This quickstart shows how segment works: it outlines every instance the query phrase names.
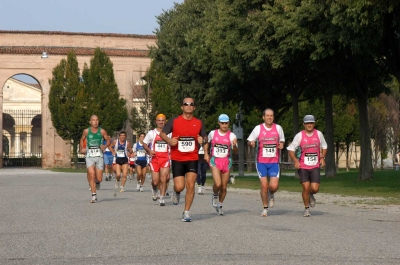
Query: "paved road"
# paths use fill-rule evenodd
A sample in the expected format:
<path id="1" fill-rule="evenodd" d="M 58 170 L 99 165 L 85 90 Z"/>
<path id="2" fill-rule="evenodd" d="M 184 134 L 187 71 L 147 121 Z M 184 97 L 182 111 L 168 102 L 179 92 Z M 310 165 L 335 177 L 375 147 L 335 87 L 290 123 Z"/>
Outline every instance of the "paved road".
<path id="1" fill-rule="evenodd" d="M 224 204 L 225 216 L 217 216 L 210 204 L 211 196 L 210 189 L 206 189 L 206 195 L 196 195 L 191 213 L 193 223 L 182 223 L 183 200 L 175 207 L 169 199 L 165 208 L 152 201 L 148 179 L 143 193 L 135 192 L 135 182 L 128 182 L 125 193 L 119 193 L 114 197 L 113 182 L 104 182 L 98 194 L 99 203 L 93 204 L 89 203 L 91 195 L 83 173 L 58 173 L 37 169 L 0 169 L 0 264 L 186 264 L 400 264 L 400 213 L 339 206 L 332 204 L 317 204 L 310 218 L 302 217 L 303 209 L 300 198 L 289 199 L 277 193 L 276 204 L 267 218 L 260 217 L 261 209 L 259 195 L 253 191 L 230 191 Z"/>

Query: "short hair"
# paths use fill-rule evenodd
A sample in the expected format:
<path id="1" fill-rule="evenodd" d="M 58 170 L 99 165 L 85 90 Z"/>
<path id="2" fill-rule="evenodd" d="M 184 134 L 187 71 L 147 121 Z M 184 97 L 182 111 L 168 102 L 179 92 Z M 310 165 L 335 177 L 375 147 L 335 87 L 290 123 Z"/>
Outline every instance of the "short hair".
<path id="1" fill-rule="evenodd" d="M 195 102 L 194 98 L 191 97 L 191 96 L 187 96 L 183 98 L 181 106 L 182 104 L 183 106 L 183 104 L 186 98 L 187 100 L 188 98 L 192 99 L 194 104 L 195 104 Z"/>
<path id="2" fill-rule="evenodd" d="M 263 115 L 261 116 L 265 116 L 265 113 L 269 110 L 273 112 L 273 116 L 274 115 L 274 111 L 270 108 L 266 108 L 263 112 Z"/>
<path id="3" fill-rule="evenodd" d="M 142 135 L 146 136 L 145 135 L 144 131 L 143 133 L 142 131 L 140 134 L 139 132 L 139 137 Z"/>
<path id="4" fill-rule="evenodd" d="M 126 135 L 126 132 L 125 131 L 121 131 L 120 130 L 119 135 L 124 134 Z"/>

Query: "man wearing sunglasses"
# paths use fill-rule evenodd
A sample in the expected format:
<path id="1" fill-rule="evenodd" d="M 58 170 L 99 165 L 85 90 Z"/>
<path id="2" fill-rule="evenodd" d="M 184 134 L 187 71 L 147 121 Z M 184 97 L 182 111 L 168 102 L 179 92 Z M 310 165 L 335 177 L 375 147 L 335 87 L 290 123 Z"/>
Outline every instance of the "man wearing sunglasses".
<path id="1" fill-rule="evenodd" d="M 231 152 L 232 151 L 236 153 L 238 150 L 236 135 L 229 130 L 229 116 L 225 114 L 221 114 L 218 119 L 219 129 L 211 131 L 208 136 L 208 140 L 211 145 L 211 160 L 208 154 L 208 145 L 205 149 L 205 160 L 209 162 L 210 164 L 212 175 L 214 181 L 213 190 L 212 205 L 216 210 L 218 215 L 223 215 L 222 205 L 227 193 L 227 186 L 230 176 L 230 169 L 232 165 Z"/>
<path id="2" fill-rule="evenodd" d="M 315 207 L 316 199 L 315 201 L 314 195 L 319 191 L 320 181 L 320 167 L 325 167 L 325 158 L 327 151 L 327 144 L 322 133 L 314 128 L 315 124 L 315 119 L 313 115 L 306 115 L 303 120 L 303 125 L 305 129 L 297 134 L 295 136 L 291 144 L 287 148 L 289 155 L 294 162 L 294 167 L 298 170 L 300 181 L 302 185 L 302 196 L 305 208 L 303 216 L 308 218 L 310 215 L 309 207 Z M 299 160 L 295 155 L 295 151 L 298 146 L 301 150 L 301 154 Z M 320 154 L 322 149 L 322 155 Z"/>
<path id="3" fill-rule="evenodd" d="M 174 192 L 172 196 L 174 206 L 178 204 L 180 199 L 180 194 L 186 186 L 185 207 L 182 216 L 182 221 L 187 222 L 191 222 L 192 220 L 189 213 L 194 196 L 194 188 L 196 180 L 198 167 L 198 146 L 207 143 L 207 135 L 202 121 L 194 117 L 194 110 L 196 109 L 194 99 L 190 97 L 187 97 L 183 100 L 181 108 L 183 112 L 182 114 L 169 120 L 160 134 L 161 138 L 171 146 L 171 163 L 174 185 Z M 171 133 L 171 137 L 167 137 L 169 133 Z"/>
<path id="4" fill-rule="evenodd" d="M 160 113 L 156 117 L 156 121 L 157 127 L 153 130 L 149 131 L 145 137 L 143 142 L 145 143 L 143 146 L 149 155 L 151 159 L 150 163 L 150 167 L 152 171 L 152 197 L 153 201 L 157 201 L 158 191 L 158 186 L 160 187 L 160 191 L 159 206 L 165 206 L 164 198 L 167 188 L 167 183 L 169 182 L 170 174 L 170 147 L 165 141 L 161 139 L 160 134 L 165 125 L 166 121 L 166 116 Z M 168 137 L 172 137 L 169 134 Z"/>
<path id="5" fill-rule="evenodd" d="M 272 208 L 274 205 L 274 194 L 278 189 L 280 173 L 280 150 L 283 149 L 285 140 L 283 130 L 281 126 L 274 123 L 274 110 L 268 108 L 263 111 L 263 117 L 264 123 L 256 126 L 253 130 L 248 138 L 248 146 L 255 147 L 257 142 L 257 147 L 256 166 L 260 181 L 261 188 L 260 192 L 263 205 L 263 210 L 261 214 L 262 218 L 268 216 L 268 207 Z M 270 177 L 269 184 L 267 177 Z"/>

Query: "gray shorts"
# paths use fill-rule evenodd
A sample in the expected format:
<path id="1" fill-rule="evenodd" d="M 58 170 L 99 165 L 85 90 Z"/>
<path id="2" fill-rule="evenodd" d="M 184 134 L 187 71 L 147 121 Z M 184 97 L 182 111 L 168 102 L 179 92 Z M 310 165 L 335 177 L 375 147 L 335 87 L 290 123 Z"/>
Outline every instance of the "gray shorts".
<path id="1" fill-rule="evenodd" d="M 85 158 L 86 160 L 86 168 L 88 168 L 94 165 L 99 169 L 102 170 L 104 169 L 104 161 L 103 157 L 91 157 L 89 158 Z"/>
<path id="2" fill-rule="evenodd" d="M 318 167 L 319 168 L 309 169 L 298 169 L 299 179 L 300 179 L 300 183 L 306 182 L 315 183 L 320 183 L 320 168 Z"/>

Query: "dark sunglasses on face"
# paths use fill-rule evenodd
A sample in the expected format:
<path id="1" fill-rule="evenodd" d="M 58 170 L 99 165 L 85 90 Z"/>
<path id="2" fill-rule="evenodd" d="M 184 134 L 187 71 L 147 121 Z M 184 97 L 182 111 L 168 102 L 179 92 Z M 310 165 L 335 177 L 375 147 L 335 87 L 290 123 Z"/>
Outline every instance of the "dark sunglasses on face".
<path id="1" fill-rule="evenodd" d="M 229 124 L 229 122 L 220 122 L 220 124 L 224 125 Z"/>
<path id="2" fill-rule="evenodd" d="M 196 105 L 192 102 L 187 102 L 183 103 L 183 106 L 194 106 Z"/>

